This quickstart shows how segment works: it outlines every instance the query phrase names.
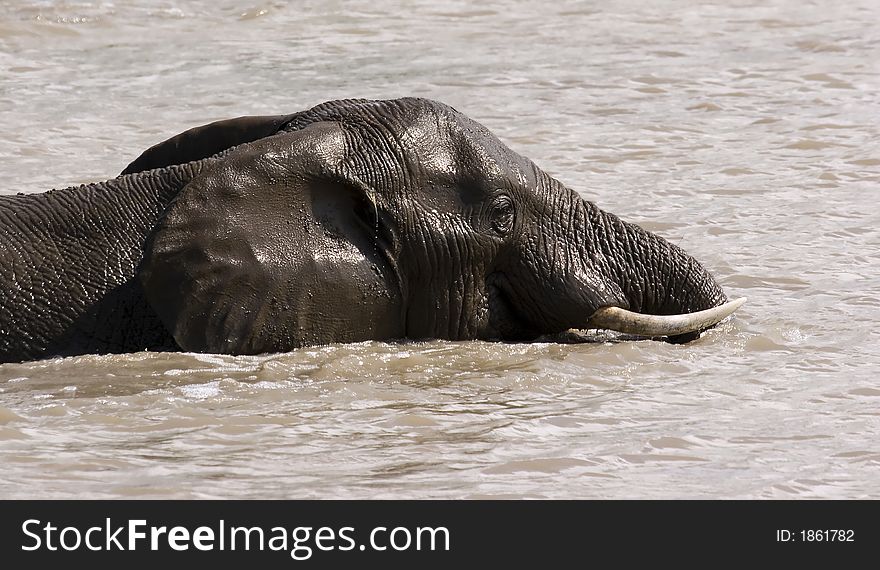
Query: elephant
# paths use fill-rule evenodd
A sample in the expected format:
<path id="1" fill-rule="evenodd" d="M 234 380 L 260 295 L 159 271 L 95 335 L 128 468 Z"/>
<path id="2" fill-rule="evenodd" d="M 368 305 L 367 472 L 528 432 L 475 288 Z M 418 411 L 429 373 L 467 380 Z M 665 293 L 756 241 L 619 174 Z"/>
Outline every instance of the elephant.
<path id="1" fill-rule="evenodd" d="M 743 301 L 730 302 L 710 273 L 679 247 L 596 206 L 505 145 L 485 127 L 443 103 L 419 98 L 388 100 L 351 99 L 330 101 L 290 115 L 241 117 L 192 128 L 145 151 L 117 177 L 101 182 L 41 193 L 0 196 L 0 362 L 19 362 L 57 356 L 135 352 L 140 350 L 254 354 L 285 352 L 304 346 L 372 340 L 433 339 L 526 342 L 572 329 L 609 329 L 646 337 L 686 343 L 731 314 Z"/>

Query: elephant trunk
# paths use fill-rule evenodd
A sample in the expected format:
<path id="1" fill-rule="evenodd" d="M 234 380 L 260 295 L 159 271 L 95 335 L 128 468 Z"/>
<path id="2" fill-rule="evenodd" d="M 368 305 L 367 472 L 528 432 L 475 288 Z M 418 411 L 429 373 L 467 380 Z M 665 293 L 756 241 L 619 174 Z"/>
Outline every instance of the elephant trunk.
<path id="1" fill-rule="evenodd" d="M 590 327 L 612 329 L 627 333 L 648 336 L 665 336 L 676 342 L 691 340 L 701 332 L 727 317 L 743 303 L 744 299 L 729 303 L 722 289 L 703 266 L 680 248 L 634 224 L 624 222 L 612 214 L 604 212 L 589 202 L 582 202 L 593 239 L 598 246 L 590 261 L 602 264 L 604 270 L 625 301 L 618 306 L 609 306 L 598 309 L 590 318 Z"/>
<path id="2" fill-rule="evenodd" d="M 628 309 L 636 312 L 657 315 L 669 315 L 695 312 L 718 306 L 727 300 L 721 288 L 705 268 L 679 247 L 656 235 L 649 232 L 634 224 L 628 223 L 587 203 L 586 207 L 596 209 L 598 213 L 593 216 L 600 218 L 596 225 L 597 239 L 601 244 L 611 277 L 621 290 L 629 303 Z"/>

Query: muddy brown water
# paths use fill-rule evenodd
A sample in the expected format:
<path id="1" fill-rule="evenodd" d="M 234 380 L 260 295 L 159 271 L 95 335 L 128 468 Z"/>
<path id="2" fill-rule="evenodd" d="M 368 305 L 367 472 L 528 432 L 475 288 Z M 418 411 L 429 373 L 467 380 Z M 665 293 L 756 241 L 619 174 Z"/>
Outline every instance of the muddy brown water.
<path id="1" fill-rule="evenodd" d="M 23 1 L 0 5 L 0 193 L 41 191 L 111 177 L 145 148 L 189 126 L 238 115 L 290 113 L 331 98 L 421 96 L 443 100 L 485 124 L 511 146 L 599 205 L 676 242 L 709 266 L 730 295 L 750 298 L 735 319 L 686 346 L 649 342 L 511 344 L 434 342 L 336 345 L 256 357 L 156 353 L 80 357 L 0 366 L 0 498 L 476 498 L 880 498 L 880 152 L 880 4 L 874 1 L 594 2 L 414 2 L 404 9 L 390 2 L 136 1 L 122 3 Z"/>

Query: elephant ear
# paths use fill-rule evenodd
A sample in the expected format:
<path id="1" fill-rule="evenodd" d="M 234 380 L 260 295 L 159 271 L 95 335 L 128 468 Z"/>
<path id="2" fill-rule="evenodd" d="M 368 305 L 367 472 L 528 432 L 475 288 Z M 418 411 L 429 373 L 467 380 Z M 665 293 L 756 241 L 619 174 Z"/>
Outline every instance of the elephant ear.
<path id="1" fill-rule="evenodd" d="M 391 283 L 394 274 L 376 244 L 378 214 L 370 190 L 361 183 L 340 174 L 346 151 L 346 135 L 337 123 L 317 122 L 303 129 L 237 147 L 183 188 L 168 210 L 146 250 L 140 276 L 148 300 L 183 351 L 247 354 L 287 351 L 298 346 L 401 336 L 389 313 L 401 305 Z"/>
<path id="2" fill-rule="evenodd" d="M 274 116 L 247 116 L 215 122 L 190 129 L 152 147 L 145 151 L 122 171 L 122 175 L 130 174 L 188 162 L 203 159 L 238 145 L 276 134 L 295 115 L 278 115 Z"/>

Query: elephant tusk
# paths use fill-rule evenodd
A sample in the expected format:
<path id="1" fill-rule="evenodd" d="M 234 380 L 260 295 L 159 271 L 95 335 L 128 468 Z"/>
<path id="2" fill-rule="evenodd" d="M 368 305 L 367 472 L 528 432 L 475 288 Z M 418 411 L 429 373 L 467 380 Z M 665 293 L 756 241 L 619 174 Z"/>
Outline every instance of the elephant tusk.
<path id="1" fill-rule="evenodd" d="M 608 329 L 628 334 L 633 334 L 643 336 L 673 336 L 701 331 L 714 325 L 726 318 L 746 302 L 746 298 L 740 298 L 713 308 L 693 313 L 672 315 L 649 315 L 637 313 L 616 307 L 605 307 L 598 310 L 594 313 L 589 322 L 590 328 L 597 328 Z"/>

